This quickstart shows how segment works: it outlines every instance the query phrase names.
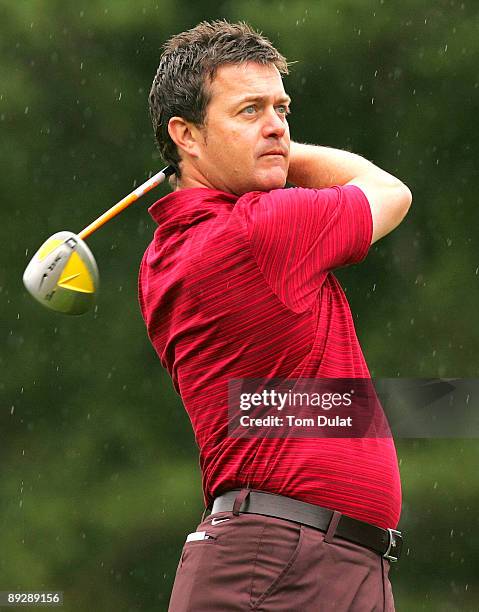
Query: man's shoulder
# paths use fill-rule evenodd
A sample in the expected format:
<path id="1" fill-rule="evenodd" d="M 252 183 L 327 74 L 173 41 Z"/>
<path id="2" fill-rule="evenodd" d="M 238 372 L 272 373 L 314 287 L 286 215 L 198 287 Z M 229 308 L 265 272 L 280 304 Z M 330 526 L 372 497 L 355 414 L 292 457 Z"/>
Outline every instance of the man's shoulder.
<path id="1" fill-rule="evenodd" d="M 315 189 L 292 186 L 288 186 L 283 188 L 269 191 L 257 191 L 249 192 L 240 197 L 237 202 L 235 207 L 238 212 L 242 212 L 249 213 L 253 215 L 272 214 L 299 213 L 309 207 L 313 206 L 318 209 L 322 204 L 329 205 L 336 202 L 341 198 L 339 188 L 329 188 Z"/>
<path id="2" fill-rule="evenodd" d="M 260 202 L 267 203 L 277 201 L 289 201 L 306 200 L 337 197 L 347 188 L 345 187 L 337 186 L 317 188 L 312 188 L 300 187 L 292 185 L 288 185 L 283 188 L 275 189 L 268 191 L 252 191 L 240 196 L 237 203 L 248 202 Z"/>

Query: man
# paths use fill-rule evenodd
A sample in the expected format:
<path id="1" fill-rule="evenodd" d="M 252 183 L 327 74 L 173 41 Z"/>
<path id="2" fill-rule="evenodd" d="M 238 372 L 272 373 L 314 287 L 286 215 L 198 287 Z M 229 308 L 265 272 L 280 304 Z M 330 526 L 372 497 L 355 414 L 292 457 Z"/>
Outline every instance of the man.
<path id="1" fill-rule="evenodd" d="M 280 75 L 288 73 L 286 60 L 268 41 L 245 24 L 204 23 L 167 41 L 150 94 L 150 110 L 160 152 L 176 171 L 176 190 L 153 205 L 149 211 L 159 225 L 142 261 L 139 283 L 140 304 L 151 340 L 163 364 L 167 368 L 189 414 L 199 447 L 205 499 L 212 512 L 187 539 L 181 556 L 169 608 L 171 612 L 252 610 L 293 612 L 394 610 L 387 570 L 401 539 L 394 531 L 400 516 L 401 491 L 395 450 L 392 438 L 237 438 L 228 436 L 228 383 L 234 379 L 370 378 L 354 329 L 349 306 L 332 269 L 363 260 L 371 244 L 398 226 L 411 204 L 411 192 L 401 181 L 353 153 L 291 142 L 287 120 L 290 104 Z M 284 189 L 287 181 L 297 187 Z"/>

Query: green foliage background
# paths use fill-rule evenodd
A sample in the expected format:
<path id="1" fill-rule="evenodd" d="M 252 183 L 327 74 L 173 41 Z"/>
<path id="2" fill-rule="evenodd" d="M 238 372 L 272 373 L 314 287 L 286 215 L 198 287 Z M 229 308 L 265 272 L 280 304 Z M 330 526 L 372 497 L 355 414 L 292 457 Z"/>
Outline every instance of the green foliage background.
<path id="1" fill-rule="evenodd" d="M 264 31 L 294 64 L 285 86 L 293 98 L 292 135 L 299 140 L 354 150 L 404 179 L 414 193 L 413 208 L 402 227 L 374 247 L 365 263 L 340 273 L 354 312 L 359 335 L 373 376 L 478 377 L 478 308 L 479 250 L 476 190 L 479 126 L 477 120 L 479 85 L 479 5 L 466 0 L 422 0 L 248 1 L 204 2 L 161 0 L 126 1 L 0 0 L 0 114 L 2 263 L 0 273 L 2 309 L 1 392 L 0 590 L 64 590 L 66 610 L 165 610 L 184 537 L 197 523 L 203 508 L 196 448 L 189 421 L 147 339 L 136 301 L 136 269 L 154 228 L 145 208 L 167 190 L 160 188 L 88 240 L 101 269 L 102 285 L 94 313 L 69 319 L 43 310 L 26 295 L 21 282 L 22 270 L 42 241 L 59 229 L 78 231 L 162 165 L 154 146 L 147 110 L 147 95 L 165 38 L 208 18 L 245 19 Z M 407 534 L 408 554 L 392 571 L 397 610 L 459 611 L 479 609 L 478 440 L 399 440 L 397 446 L 403 481 L 404 508 L 401 526 Z"/>

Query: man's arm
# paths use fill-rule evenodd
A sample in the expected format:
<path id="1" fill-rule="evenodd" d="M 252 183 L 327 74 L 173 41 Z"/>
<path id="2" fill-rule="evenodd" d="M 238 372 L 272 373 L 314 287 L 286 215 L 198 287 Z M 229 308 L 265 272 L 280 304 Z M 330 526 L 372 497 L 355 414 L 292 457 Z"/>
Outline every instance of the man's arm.
<path id="1" fill-rule="evenodd" d="M 370 205 L 373 222 L 372 244 L 386 235 L 399 225 L 407 213 L 412 201 L 412 196 L 408 187 L 398 179 L 360 156 L 349 152 L 326 147 L 300 144 L 292 142 L 291 147 L 288 181 L 300 187 L 313 188 L 321 188 L 336 185 L 343 186 L 349 184 L 358 186 L 366 196 Z"/>

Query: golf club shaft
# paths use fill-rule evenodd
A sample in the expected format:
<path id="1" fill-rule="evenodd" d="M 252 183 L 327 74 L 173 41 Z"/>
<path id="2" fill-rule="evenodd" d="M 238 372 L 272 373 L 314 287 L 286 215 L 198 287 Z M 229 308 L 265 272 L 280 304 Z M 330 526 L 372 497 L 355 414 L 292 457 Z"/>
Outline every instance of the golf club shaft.
<path id="1" fill-rule="evenodd" d="M 175 171 L 172 166 L 167 166 L 133 191 L 104 213 L 98 218 L 85 228 L 78 234 L 81 239 L 85 239 L 98 229 L 108 221 L 117 215 L 134 202 L 146 193 L 164 181 L 166 177 L 172 175 Z"/>

